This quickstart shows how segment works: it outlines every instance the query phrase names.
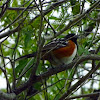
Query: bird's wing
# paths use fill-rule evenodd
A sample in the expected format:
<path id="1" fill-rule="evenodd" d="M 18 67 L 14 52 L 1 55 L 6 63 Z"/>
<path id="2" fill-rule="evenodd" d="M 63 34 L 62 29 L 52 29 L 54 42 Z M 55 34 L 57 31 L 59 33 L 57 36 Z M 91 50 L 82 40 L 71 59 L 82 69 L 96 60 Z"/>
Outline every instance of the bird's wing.
<path id="1" fill-rule="evenodd" d="M 43 51 L 47 51 L 56 49 L 64 47 L 67 45 L 68 45 L 68 41 L 66 41 L 63 39 L 55 39 L 53 40 L 47 44 L 43 47 Z"/>

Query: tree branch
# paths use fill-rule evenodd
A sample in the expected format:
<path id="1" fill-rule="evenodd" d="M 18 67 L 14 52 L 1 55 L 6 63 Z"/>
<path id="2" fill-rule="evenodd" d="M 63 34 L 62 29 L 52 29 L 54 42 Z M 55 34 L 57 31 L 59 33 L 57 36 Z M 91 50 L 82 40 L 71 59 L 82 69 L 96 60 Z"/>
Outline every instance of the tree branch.
<path id="1" fill-rule="evenodd" d="M 26 9 L 26 7 L 7 7 L 6 9 L 8 10 L 16 10 L 17 11 Z M 36 8 L 36 5 L 33 5 L 32 7 L 30 7 L 27 10 L 32 10 L 33 8 Z M 50 2 L 44 2 L 44 3 L 42 3 L 42 5 L 47 4 L 47 3 L 49 4 L 50 3 L 54 1 L 50 1 Z M 25 2 L 25 4 L 21 5 L 22 6 L 25 5 L 29 1 Z M 2 6 L 0 6 L 0 8 L 2 8 Z M 40 6 L 37 4 L 38 6 Z M 30 1 L 30 0 L 29 0 Z"/>
<path id="2" fill-rule="evenodd" d="M 11 100 L 15 98 L 16 96 L 16 94 L 15 93 L 11 93 L 7 94 L 9 93 L 5 93 L 1 91 L 0 92 L 0 98 L 8 100 Z"/>
<path id="3" fill-rule="evenodd" d="M 2 8 L 0 15 L 0 18 L 3 16 L 6 11 L 6 10 L 8 6 L 8 4 L 10 0 L 8 0 L 2 5 L 1 9 Z"/>
<path id="4" fill-rule="evenodd" d="M 32 67 L 32 71 L 29 79 L 31 81 L 34 77 L 36 73 L 38 67 L 41 57 L 41 51 L 43 44 L 41 43 L 42 39 L 41 36 L 42 32 L 43 18 L 43 12 L 42 5 L 41 1 L 39 1 L 40 5 L 40 10 L 39 8 L 35 0 L 34 0 L 35 4 L 37 7 L 39 11 L 41 16 L 40 23 L 40 28 L 38 34 L 38 41 L 37 48 L 38 46 L 36 57 L 36 64 L 35 62 L 33 69 Z"/>
<path id="5" fill-rule="evenodd" d="M 10 35 L 13 34 L 13 33 L 18 31 L 19 27 L 17 27 L 13 29 L 8 31 L 1 34 L 0 35 L 0 39 Z"/>
<path id="6" fill-rule="evenodd" d="M 43 12 L 43 14 L 44 16 L 54 9 L 56 8 L 65 2 L 67 2 L 67 0 L 61 0 L 61 1 L 54 3 L 48 8 Z M 29 22 L 31 23 L 37 18 L 41 15 L 40 14 L 38 15 Z"/>
<path id="7" fill-rule="evenodd" d="M 20 13 L 11 23 L 1 30 L 0 31 L 1 33 L 3 31 L 16 22 L 23 14 L 30 6 L 33 2 L 33 1 Z"/>
<path id="8" fill-rule="evenodd" d="M 78 17 L 69 22 L 63 29 L 56 34 L 55 35 L 53 38 L 56 37 L 61 34 L 65 31 L 72 27 L 73 26 L 81 20 L 89 13 L 99 5 L 100 1 L 100 0 L 99 0 L 93 4 L 90 8 Z"/>
<path id="9" fill-rule="evenodd" d="M 39 82 L 46 78 L 51 77 L 49 76 L 54 75 L 65 70 L 67 70 L 73 67 L 74 65 L 74 67 L 83 62 L 83 61 L 90 60 L 100 60 L 100 56 L 98 55 L 86 55 L 82 56 L 76 59 L 71 63 L 67 65 L 63 65 L 52 69 L 53 68 L 49 69 L 47 69 L 49 70 L 43 73 L 38 76 L 34 77 L 34 78 L 31 83 L 28 81 L 22 85 L 20 86 L 15 90 L 14 89 L 14 93 L 19 94 L 26 89 L 34 84 L 34 83 Z"/>
<path id="10" fill-rule="evenodd" d="M 95 92 L 97 93 L 85 94 L 79 95 L 71 97 L 66 98 L 65 100 L 69 100 L 78 98 L 89 97 L 94 97 L 99 95 L 100 93 L 100 92 Z"/>
<path id="11" fill-rule="evenodd" d="M 100 67 L 100 61 L 97 66 L 93 69 L 90 70 L 89 73 L 88 73 L 83 77 L 76 83 L 71 87 L 68 89 L 68 91 L 63 94 L 59 100 L 63 100 L 73 92 L 71 91 L 73 91 L 78 87 L 81 85 L 82 85 L 82 83 L 86 81 L 89 77 L 90 76 Z"/>
<path id="12" fill-rule="evenodd" d="M 10 10 L 14 10 L 19 11 L 19 10 L 23 10 L 27 7 L 9 7 L 6 9 Z M 34 7 L 30 7 L 26 10 L 29 10 L 33 8 Z M 3 7 L 1 6 L 0 6 L 1 9 Z"/>

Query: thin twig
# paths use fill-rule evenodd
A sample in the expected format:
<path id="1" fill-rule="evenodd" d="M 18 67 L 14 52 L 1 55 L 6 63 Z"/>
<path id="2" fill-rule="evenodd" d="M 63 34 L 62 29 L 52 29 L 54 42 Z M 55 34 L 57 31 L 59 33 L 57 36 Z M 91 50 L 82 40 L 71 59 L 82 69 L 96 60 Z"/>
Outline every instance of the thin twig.
<path id="1" fill-rule="evenodd" d="M 10 93 L 12 91 L 10 85 L 7 75 L 6 68 L 6 66 L 4 58 L 2 48 L 0 43 L 0 48 L 2 59 L 3 59 L 4 69 L 5 70 L 4 73 L 6 79 L 7 85 L 7 91 L 8 93 L 10 89 Z"/>
<path id="2" fill-rule="evenodd" d="M 67 30 L 76 24 L 85 17 L 87 13 L 89 13 L 96 8 L 99 4 L 100 0 L 99 0 L 93 4 L 88 10 L 83 13 L 78 17 L 69 22 L 63 29 L 58 32 L 57 33 L 54 37 L 51 38 L 54 38 L 61 34 L 65 31 Z"/>
<path id="3" fill-rule="evenodd" d="M 33 67 L 34 64 L 31 65 L 31 66 L 29 67 L 30 63 L 33 62 L 33 58 L 27 64 L 24 68 L 18 78 L 15 79 L 18 80 L 21 78 L 25 75 L 25 73 L 27 73 L 29 69 Z M 29 68 L 28 67 L 29 67 Z M 28 68 L 28 69 L 27 69 Z"/>
<path id="4" fill-rule="evenodd" d="M 4 37 L 11 35 L 13 33 L 18 31 L 19 26 L 13 29 L 8 31 L 1 34 L 0 35 L 0 39 Z M 8 38 L 9 37 L 7 37 L 7 38 Z"/>
<path id="5" fill-rule="evenodd" d="M 100 93 L 100 92 L 95 92 L 97 93 L 85 94 L 79 95 L 71 97 L 66 98 L 65 100 L 69 100 L 79 98 L 87 97 L 91 97 L 98 96 Z"/>
<path id="6" fill-rule="evenodd" d="M 1 8 L 2 8 L 0 15 L 0 18 L 3 16 L 6 11 L 7 7 L 8 9 L 8 4 L 10 1 L 11 0 L 7 0 L 2 6 Z"/>
<path id="7" fill-rule="evenodd" d="M 33 2 L 33 1 L 20 13 L 8 26 L 7 26 L 0 31 L 1 32 L 8 28 L 9 27 L 17 21 L 23 14 L 29 7 Z"/>
<path id="8" fill-rule="evenodd" d="M 33 69 L 32 67 L 32 72 L 29 79 L 31 81 L 35 75 L 37 69 L 40 61 L 41 55 L 41 51 L 43 44 L 40 42 L 42 41 L 41 38 L 42 28 L 43 24 L 42 26 L 43 22 L 43 16 L 42 5 L 41 0 L 39 1 L 40 3 L 41 8 L 40 6 L 41 9 L 39 9 L 39 7 L 37 5 L 36 1 L 34 0 L 35 4 L 40 12 L 41 18 L 40 23 L 40 27 L 38 35 L 39 39 L 38 37 L 39 41 L 38 39 L 38 46 L 36 58 L 36 64 L 35 62 Z"/>
<path id="9" fill-rule="evenodd" d="M 87 74 L 83 77 L 76 83 L 71 87 L 70 86 L 69 90 L 62 95 L 59 100 L 62 100 L 69 96 L 72 92 L 74 90 L 78 87 L 89 78 L 90 74 L 91 76 L 93 72 L 94 73 L 100 66 L 100 61 L 97 66 L 93 69 L 90 70 L 88 74 Z"/>
<path id="10" fill-rule="evenodd" d="M 53 83 L 50 85 L 44 88 L 39 91 L 38 91 L 34 94 L 28 97 L 27 100 L 31 98 L 33 96 L 34 96 L 39 93 L 48 88 L 53 86 L 59 82 L 63 80 L 64 80 L 66 79 L 61 79 L 59 80 L 54 83 Z"/>
<path id="11" fill-rule="evenodd" d="M 61 1 L 54 3 L 48 8 L 43 12 L 43 15 L 46 15 L 47 14 L 54 9 L 66 2 L 68 1 L 66 0 L 61 0 Z M 40 14 L 36 16 L 29 22 L 31 23 L 37 18 L 41 15 Z"/>

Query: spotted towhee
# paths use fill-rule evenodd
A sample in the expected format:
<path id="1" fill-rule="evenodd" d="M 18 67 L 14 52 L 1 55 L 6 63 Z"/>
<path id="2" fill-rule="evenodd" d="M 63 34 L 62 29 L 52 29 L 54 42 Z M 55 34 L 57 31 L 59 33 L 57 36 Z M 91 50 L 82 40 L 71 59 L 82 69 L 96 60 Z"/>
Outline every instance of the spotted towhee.
<path id="1" fill-rule="evenodd" d="M 41 60 L 48 60 L 51 64 L 56 65 L 65 64 L 69 64 L 74 58 L 77 52 L 77 46 L 78 48 L 77 44 L 77 40 L 78 36 L 74 34 L 69 34 L 67 35 L 63 38 L 58 39 L 54 39 L 44 46 L 41 52 Z M 36 56 L 37 53 L 35 51 L 34 53 L 23 56 L 17 59 L 17 60 L 20 59 L 24 58 L 28 58 Z"/>
<path id="2" fill-rule="evenodd" d="M 56 66 L 60 66 L 62 64 L 67 64 L 71 63 L 75 56 L 76 55 L 78 46 L 77 45 L 77 40 L 78 36 L 74 34 L 69 34 L 67 35 L 63 38 L 58 39 L 54 39 L 45 45 L 44 45 L 42 50 L 41 53 L 41 60 L 48 60 L 52 65 Z M 31 86 L 28 90 L 27 92 L 27 96 L 29 96 L 35 93 L 37 90 L 35 89 Z M 17 59 L 18 60 L 25 58 L 35 57 L 37 54 L 35 51 L 34 53 L 23 56 Z"/>

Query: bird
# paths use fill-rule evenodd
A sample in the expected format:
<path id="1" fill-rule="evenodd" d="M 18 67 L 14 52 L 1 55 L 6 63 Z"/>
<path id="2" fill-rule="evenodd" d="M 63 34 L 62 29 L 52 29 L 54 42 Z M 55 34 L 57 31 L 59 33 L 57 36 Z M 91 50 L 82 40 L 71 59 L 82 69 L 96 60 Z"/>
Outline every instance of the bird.
<path id="1" fill-rule="evenodd" d="M 76 56 L 78 47 L 77 41 L 78 37 L 78 35 L 73 34 L 75 33 L 70 33 L 72 34 L 69 34 L 62 38 L 57 38 L 56 40 L 56 38 L 49 42 L 45 45 L 43 47 L 41 51 L 41 60 L 47 60 L 51 63 L 52 67 L 53 68 L 59 66 L 63 64 L 67 64 L 71 63 L 75 56 Z M 27 96 L 25 97 L 32 95 L 36 92 L 39 90 L 37 90 L 32 86 L 31 85 L 27 92 Z M 26 56 L 21 56 L 21 57 L 16 60 L 19 60 L 24 58 L 28 58 L 35 57 L 37 54 L 37 52 L 33 52 L 32 54 L 24 55 Z"/>
<path id="2" fill-rule="evenodd" d="M 67 64 L 71 63 L 74 58 L 76 55 L 78 47 L 77 41 L 78 37 L 78 35 L 76 35 L 73 33 L 67 35 L 63 38 L 54 39 L 45 45 L 43 47 L 41 53 L 41 60 L 48 60 L 52 65 L 57 66 L 61 65 L 62 64 Z M 19 60 L 24 58 L 28 58 L 35 57 L 37 53 L 38 52 L 34 52 L 31 54 L 29 54 L 21 57 L 15 60 Z"/>

